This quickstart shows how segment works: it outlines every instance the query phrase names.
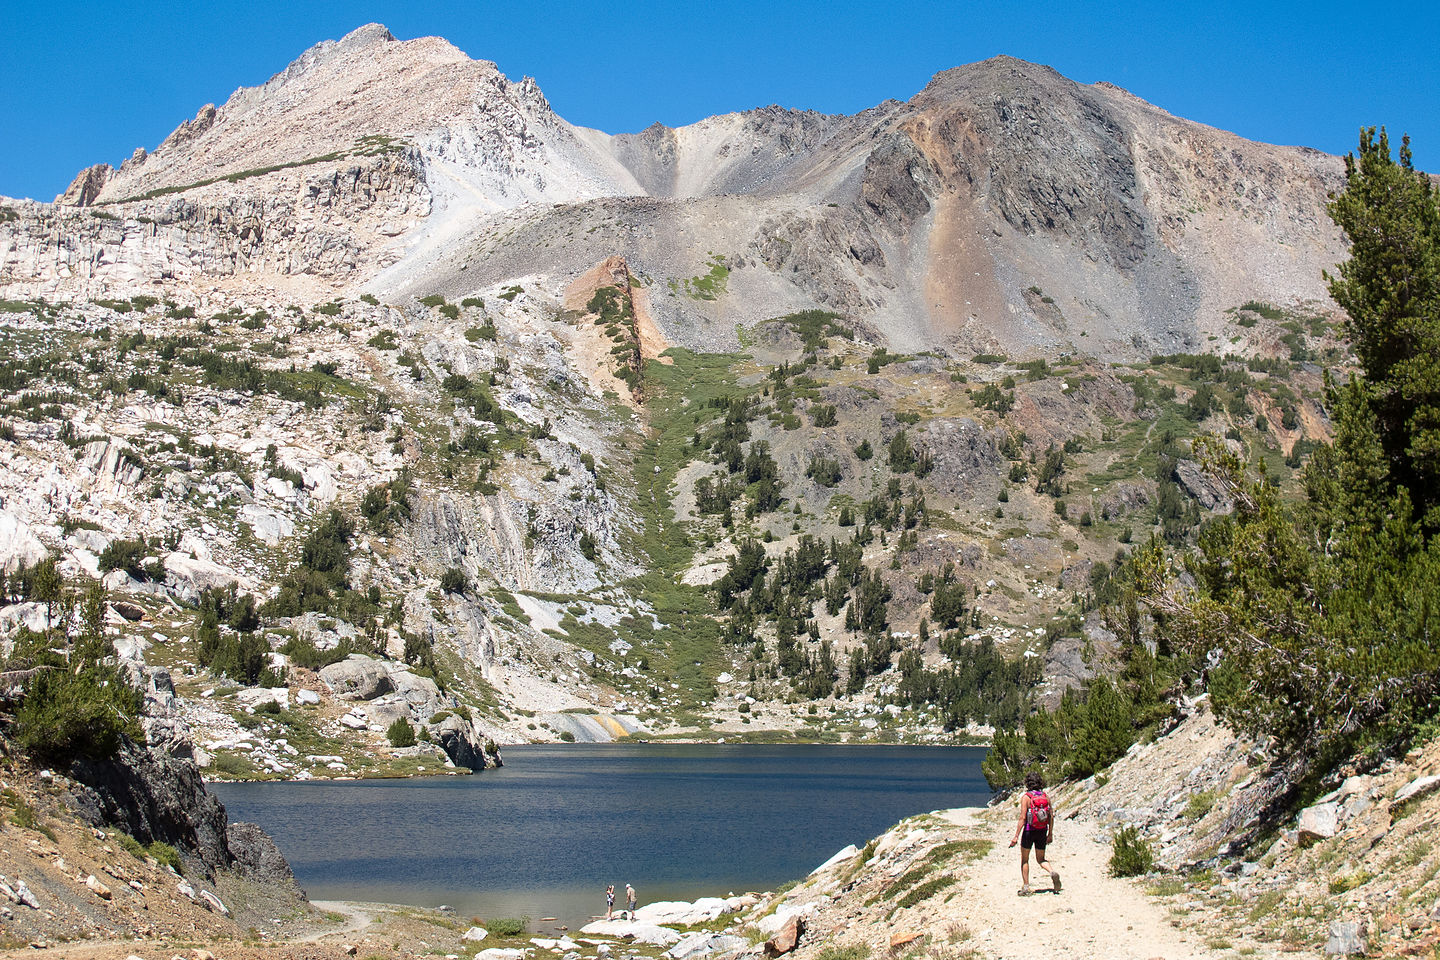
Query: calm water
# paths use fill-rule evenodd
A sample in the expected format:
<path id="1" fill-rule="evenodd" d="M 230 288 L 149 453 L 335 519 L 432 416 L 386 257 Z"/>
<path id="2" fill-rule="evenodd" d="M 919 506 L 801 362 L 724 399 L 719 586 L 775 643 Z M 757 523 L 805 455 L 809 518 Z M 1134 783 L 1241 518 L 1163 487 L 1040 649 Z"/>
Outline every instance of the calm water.
<path id="1" fill-rule="evenodd" d="M 505 767 L 474 776 L 381 781 L 212 784 L 233 819 L 258 822 L 274 837 L 311 898 L 360 899 L 434 906 L 450 904 L 464 915 L 554 917 L 573 927 L 604 911 L 603 886 L 615 883 L 619 905 L 627 882 L 636 886 L 640 903 L 764 889 L 802 877 L 848 843 L 862 844 L 904 817 L 940 808 L 985 803 L 991 796 L 979 768 L 985 748 L 707 745 L 574 745 L 508 747 Z"/>

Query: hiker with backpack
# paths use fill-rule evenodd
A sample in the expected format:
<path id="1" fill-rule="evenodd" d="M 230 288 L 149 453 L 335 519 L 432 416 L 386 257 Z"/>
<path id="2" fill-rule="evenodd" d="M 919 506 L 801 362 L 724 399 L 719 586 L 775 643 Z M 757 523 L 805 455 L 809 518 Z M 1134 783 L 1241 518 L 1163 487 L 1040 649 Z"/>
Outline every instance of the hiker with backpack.
<path id="1" fill-rule="evenodd" d="M 1023 897 L 1032 893 L 1029 883 L 1029 865 L 1030 849 L 1034 848 L 1037 865 L 1050 873 L 1053 891 L 1057 894 L 1061 891 L 1061 881 L 1059 871 L 1046 862 L 1046 847 L 1053 839 L 1054 809 L 1044 787 L 1044 780 L 1038 772 L 1031 772 L 1025 776 L 1026 791 L 1022 797 L 1019 821 L 1010 844 L 1012 848 L 1019 842 L 1022 848 L 1021 859 L 1022 886 L 1018 892 Z"/>

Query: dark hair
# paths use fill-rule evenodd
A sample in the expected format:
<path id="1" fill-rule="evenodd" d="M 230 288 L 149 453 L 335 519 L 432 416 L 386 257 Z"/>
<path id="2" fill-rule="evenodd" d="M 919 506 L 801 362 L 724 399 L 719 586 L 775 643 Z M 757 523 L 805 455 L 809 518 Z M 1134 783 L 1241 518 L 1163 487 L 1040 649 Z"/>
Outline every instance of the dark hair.
<path id="1" fill-rule="evenodd" d="M 1045 785 L 1043 778 L 1039 772 L 1030 772 L 1025 777 L 1025 785 L 1028 790 L 1043 790 Z"/>

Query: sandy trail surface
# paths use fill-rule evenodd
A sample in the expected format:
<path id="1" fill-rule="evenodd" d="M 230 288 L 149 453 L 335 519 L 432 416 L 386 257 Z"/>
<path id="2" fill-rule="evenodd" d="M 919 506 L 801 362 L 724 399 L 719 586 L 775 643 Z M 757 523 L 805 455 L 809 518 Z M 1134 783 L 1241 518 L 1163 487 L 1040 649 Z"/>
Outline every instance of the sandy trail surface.
<path id="1" fill-rule="evenodd" d="M 985 834 L 996 843 L 988 854 L 967 867 L 962 893 L 939 909 L 930 933 L 944 938 L 951 931 L 970 931 L 963 945 L 975 948 L 981 955 L 1002 958 L 1066 957 L 1117 960 L 1185 960 L 1229 955 L 1229 951 L 1212 951 L 1192 933 L 1181 931 L 1170 924 L 1166 905 L 1148 896 L 1140 883 L 1108 875 L 1109 843 L 1096 842 L 1098 830 L 1092 821 L 1060 819 L 1056 826 L 1056 841 L 1046 853 L 1063 878 L 1061 893 L 1051 893 L 1048 876 L 1031 861 L 1032 896 L 1020 897 L 1020 847 L 1008 847 L 1014 821 L 992 814 L 981 817 L 967 809 L 946 812 L 945 819 Z"/>

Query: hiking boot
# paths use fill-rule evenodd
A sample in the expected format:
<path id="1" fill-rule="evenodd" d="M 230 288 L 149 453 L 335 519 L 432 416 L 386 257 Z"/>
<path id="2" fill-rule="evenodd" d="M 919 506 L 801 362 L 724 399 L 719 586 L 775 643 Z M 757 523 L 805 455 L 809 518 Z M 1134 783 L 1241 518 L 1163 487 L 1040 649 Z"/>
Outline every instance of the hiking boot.
<path id="1" fill-rule="evenodd" d="M 1033 892 L 1029 886 L 1025 885 L 1020 888 L 1017 892 L 1017 895 L 1022 896 L 1030 896 Z"/>
<path id="2" fill-rule="evenodd" d="M 1057 869 L 1051 873 L 1052 884 L 1053 892 L 1057 894 L 1061 893 L 1062 884 L 1060 874 Z"/>

